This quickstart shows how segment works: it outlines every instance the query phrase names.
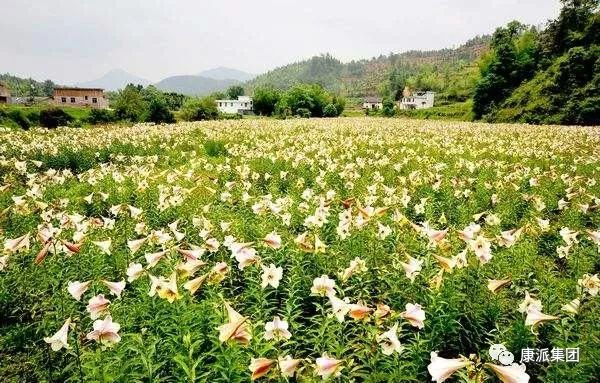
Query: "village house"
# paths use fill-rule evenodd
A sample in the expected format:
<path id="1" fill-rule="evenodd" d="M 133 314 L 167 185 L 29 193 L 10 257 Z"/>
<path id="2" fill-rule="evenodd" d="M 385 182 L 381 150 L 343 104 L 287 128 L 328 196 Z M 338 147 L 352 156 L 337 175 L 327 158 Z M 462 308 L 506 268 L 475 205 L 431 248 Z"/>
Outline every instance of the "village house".
<path id="1" fill-rule="evenodd" d="M 430 108 L 434 106 L 434 102 L 435 92 L 429 91 L 424 91 L 408 92 L 407 93 L 405 89 L 404 95 L 399 104 L 400 109 L 423 109 Z"/>
<path id="2" fill-rule="evenodd" d="M 382 99 L 377 97 L 366 97 L 364 100 L 362 107 L 364 109 L 381 109 L 383 106 Z"/>
<path id="3" fill-rule="evenodd" d="M 218 110 L 223 113 L 230 114 L 251 114 L 253 110 L 253 102 L 251 97 L 247 96 L 238 96 L 237 100 L 229 100 L 225 99 L 221 100 L 216 100 Z"/>
<path id="4" fill-rule="evenodd" d="M 8 87 L 1 83 L 0 84 L 0 104 L 7 104 L 11 103 L 11 95 L 9 90 Z"/>
<path id="5" fill-rule="evenodd" d="M 97 108 L 102 108 L 100 109 L 108 108 L 108 101 L 104 94 L 104 90 L 100 88 L 87 88 L 65 87 L 58 87 L 54 89 L 53 98 L 53 103 L 58 106 L 77 106 Z"/>

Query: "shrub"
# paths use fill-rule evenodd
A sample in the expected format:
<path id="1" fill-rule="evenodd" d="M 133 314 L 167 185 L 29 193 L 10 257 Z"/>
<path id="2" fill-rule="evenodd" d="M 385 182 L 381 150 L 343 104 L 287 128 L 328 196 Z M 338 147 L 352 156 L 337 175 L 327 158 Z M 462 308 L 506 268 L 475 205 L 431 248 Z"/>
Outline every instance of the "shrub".
<path id="1" fill-rule="evenodd" d="M 59 126 L 66 126 L 75 119 L 67 113 L 62 109 L 58 108 L 49 108 L 41 111 L 40 114 L 40 126 L 48 128 L 55 128 Z"/>
<path id="2" fill-rule="evenodd" d="M 303 118 L 310 118 L 311 116 L 311 111 L 307 108 L 298 108 L 296 111 L 295 116 L 297 116 Z"/>
<path id="3" fill-rule="evenodd" d="M 338 111 L 334 104 L 331 103 L 327 105 L 326 106 L 323 110 L 323 117 L 335 117 L 339 115 L 338 112 Z"/>
<path id="4" fill-rule="evenodd" d="M 107 124 L 115 121 L 116 119 L 115 113 L 107 109 L 92 109 L 86 121 L 91 124 Z"/>
<path id="5" fill-rule="evenodd" d="M 219 118 L 219 112 L 217 108 L 215 100 L 210 97 L 205 97 L 201 99 L 190 99 L 185 102 L 181 109 L 180 116 L 183 120 L 188 121 L 214 120 Z"/>
<path id="6" fill-rule="evenodd" d="M 14 110 L 10 110 L 7 114 L 8 119 L 9 118 L 17 124 L 21 128 L 26 130 L 30 128 L 31 124 L 29 120 L 25 115 L 22 110 L 16 109 L 12 109 Z"/>

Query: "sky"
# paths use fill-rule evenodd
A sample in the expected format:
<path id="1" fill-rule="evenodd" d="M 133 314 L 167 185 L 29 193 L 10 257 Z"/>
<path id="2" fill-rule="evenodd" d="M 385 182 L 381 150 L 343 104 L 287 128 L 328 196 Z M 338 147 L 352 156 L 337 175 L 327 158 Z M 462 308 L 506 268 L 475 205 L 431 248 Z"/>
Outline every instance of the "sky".
<path id="1" fill-rule="evenodd" d="M 333 0 L 17 0 L 0 0 L 0 73 L 9 73 L 41 80 L 48 78 L 65 85 L 96 79 L 111 69 L 118 68 L 152 81 L 157 81 L 170 75 L 195 74 L 203 70 L 221 66 L 231 67 L 252 73 L 259 73 L 322 53 L 330 53 L 343 62 L 413 49 L 426 50 L 457 46 L 474 36 L 493 32 L 495 28 L 515 19 L 528 24 L 539 25 L 557 16 L 560 8 L 559 0 L 381 0 L 375 1 Z"/>

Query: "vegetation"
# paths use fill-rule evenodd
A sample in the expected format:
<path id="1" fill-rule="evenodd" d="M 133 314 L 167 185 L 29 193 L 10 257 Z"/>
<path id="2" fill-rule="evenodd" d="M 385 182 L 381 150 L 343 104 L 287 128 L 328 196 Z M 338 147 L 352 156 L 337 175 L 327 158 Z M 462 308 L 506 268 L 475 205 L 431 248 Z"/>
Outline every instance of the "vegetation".
<path id="1" fill-rule="evenodd" d="M 173 123 L 175 121 L 174 116 L 169 107 L 170 104 L 179 103 L 179 98 L 168 97 L 152 85 L 144 88 L 140 85 L 129 84 L 123 89 L 119 91 L 111 101 L 111 105 L 115 112 L 116 117 L 120 120 L 135 122 Z"/>
<path id="2" fill-rule="evenodd" d="M 49 128 L 56 128 L 60 126 L 66 126 L 70 124 L 74 119 L 62 109 L 55 107 L 51 107 L 40 111 L 39 122 L 42 127 Z"/>
<path id="3" fill-rule="evenodd" d="M 191 98 L 186 101 L 181 109 L 179 116 L 182 120 L 187 121 L 214 120 L 219 118 L 219 112 L 216 105 L 215 99 L 208 97 L 202 98 Z"/>
<path id="4" fill-rule="evenodd" d="M 28 79 L 24 79 L 7 73 L 5 74 L 0 74 L 0 83 L 6 85 L 9 89 L 12 96 L 23 97 L 51 97 L 56 84 L 50 80 L 46 80 L 42 82 L 37 81 L 30 78 Z"/>
<path id="5" fill-rule="evenodd" d="M 2 382 L 209 382 L 214 383 L 263 382 L 438 382 L 453 374 L 446 382 L 596 382 L 600 352 L 600 284 L 598 264 L 600 237 L 599 135 L 592 129 L 361 118 L 275 121 L 271 119 L 105 127 L 14 130 L 0 132 L 2 182 L 0 186 L 0 374 Z M 521 361 L 523 348 L 580 348 L 580 363 Z M 498 343 L 514 354 L 516 366 L 502 366 L 488 351 Z"/>
<path id="6" fill-rule="evenodd" d="M 490 121 L 517 121 L 533 123 L 600 124 L 600 39 L 600 17 L 597 0 L 562 0 L 563 7 L 558 18 L 541 31 L 513 22 L 495 32 L 489 56 L 481 65 L 481 78 L 477 84 L 473 100 L 473 111 L 476 118 L 484 118 Z"/>
<path id="7" fill-rule="evenodd" d="M 244 88 L 240 85 L 233 85 L 228 88 L 226 94 L 229 99 L 236 99 L 240 96 L 244 96 Z"/>

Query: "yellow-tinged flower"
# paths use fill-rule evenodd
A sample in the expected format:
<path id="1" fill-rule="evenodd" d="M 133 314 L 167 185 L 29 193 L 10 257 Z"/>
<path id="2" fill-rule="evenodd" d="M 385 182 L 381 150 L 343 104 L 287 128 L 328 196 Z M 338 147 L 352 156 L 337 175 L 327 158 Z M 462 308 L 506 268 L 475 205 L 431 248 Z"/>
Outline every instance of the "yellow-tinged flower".
<path id="1" fill-rule="evenodd" d="M 492 293 L 496 293 L 499 289 L 511 283 L 511 279 L 506 279 L 496 280 L 488 279 L 488 283 L 487 287 Z"/>
<path id="2" fill-rule="evenodd" d="M 177 281 L 177 273 L 173 272 L 168 280 L 164 281 L 164 280 L 159 283 L 156 290 L 160 298 L 166 299 L 169 303 L 173 303 L 177 299 L 182 298 L 178 292 Z"/>
<path id="3" fill-rule="evenodd" d="M 250 364 L 249 369 L 252 373 L 251 380 L 255 380 L 260 378 L 269 373 L 269 372 L 273 367 L 277 361 L 273 359 L 259 358 L 252 358 Z"/>
<path id="4" fill-rule="evenodd" d="M 219 339 L 221 343 L 231 340 L 244 344 L 248 344 L 252 337 L 249 328 L 249 323 L 248 319 L 240 314 L 231 307 L 229 303 L 225 303 L 228 317 L 228 322 L 223 325 L 219 326 Z"/>

